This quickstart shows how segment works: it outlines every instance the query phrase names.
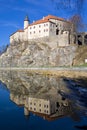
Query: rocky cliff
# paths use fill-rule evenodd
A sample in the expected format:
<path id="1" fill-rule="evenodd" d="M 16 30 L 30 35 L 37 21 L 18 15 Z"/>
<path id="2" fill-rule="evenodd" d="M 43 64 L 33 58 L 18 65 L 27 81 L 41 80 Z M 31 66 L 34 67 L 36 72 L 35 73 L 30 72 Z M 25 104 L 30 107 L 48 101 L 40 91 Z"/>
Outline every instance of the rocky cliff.
<path id="1" fill-rule="evenodd" d="M 74 57 L 75 59 L 75 54 L 77 46 L 73 46 L 59 47 L 57 44 L 57 42 L 50 42 L 46 43 L 48 42 L 35 41 L 31 41 L 29 42 L 21 42 L 17 43 L 15 42 L 8 47 L 6 52 L 4 53 L 0 56 L 0 66 L 3 67 L 33 67 L 40 66 L 44 67 L 53 66 L 65 66 L 72 65 L 73 61 Z"/>
<path id="2" fill-rule="evenodd" d="M 79 46 L 76 51 L 75 58 L 73 60 L 73 65 L 85 65 L 84 62 L 85 64 L 85 59 L 87 59 L 87 45 L 82 45 L 84 46 Z M 87 66 L 87 65 L 86 64 L 86 66 Z"/>

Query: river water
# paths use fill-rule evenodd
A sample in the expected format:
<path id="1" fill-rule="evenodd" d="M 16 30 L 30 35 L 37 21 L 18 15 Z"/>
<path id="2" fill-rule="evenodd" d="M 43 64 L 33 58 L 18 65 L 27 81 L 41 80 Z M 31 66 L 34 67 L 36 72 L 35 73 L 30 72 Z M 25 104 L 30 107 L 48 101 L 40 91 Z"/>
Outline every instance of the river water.
<path id="1" fill-rule="evenodd" d="M 60 78 L 58 77 L 50 76 L 38 75 L 34 73 L 30 73 L 26 71 L 0 71 L 0 130 L 7 130 L 5 129 L 12 130 L 76 130 L 80 129 L 85 130 L 87 129 L 87 79 L 82 77 L 75 79 L 73 77 L 73 79 L 65 77 Z"/>

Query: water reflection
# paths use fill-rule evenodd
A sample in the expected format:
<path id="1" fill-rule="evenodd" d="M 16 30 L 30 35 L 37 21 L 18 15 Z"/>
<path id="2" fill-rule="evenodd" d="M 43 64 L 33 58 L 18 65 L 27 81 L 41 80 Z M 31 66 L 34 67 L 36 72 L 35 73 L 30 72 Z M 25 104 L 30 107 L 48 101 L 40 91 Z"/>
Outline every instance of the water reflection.
<path id="1" fill-rule="evenodd" d="M 79 114 L 83 114 L 85 117 L 87 114 L 87 99 L 86 101 L 87 95 L 86 81 L 84 85 L 81 81 L 81 79 L 76 80 L 78 79 L 73 80 L 68 78 L 61 78 L 57 77 L 47 76 L 32 74 L 28 72 L 19 72 L 15 71 L 13 72 L 9 71 L 5 72 L 5 71 L 0 73 L 0 78 L 3 83 L 6 84 L 7 88 L 10 92 L 10 99 L 19 106 L 23 106 L 24 108 L 24 114 L 25 116 L 29 116 L 30 112 L 31 112 L 47 120 L 53 120 L 57 119 L 61 117 L 66 117 L 66 116 L 70 117 L 74 120 L 76 121 L 80 121 L 81 119 L 81 115 Z M 78 127 L 79 129 L 79 126 L 76 126 L 76 128 Z"/>

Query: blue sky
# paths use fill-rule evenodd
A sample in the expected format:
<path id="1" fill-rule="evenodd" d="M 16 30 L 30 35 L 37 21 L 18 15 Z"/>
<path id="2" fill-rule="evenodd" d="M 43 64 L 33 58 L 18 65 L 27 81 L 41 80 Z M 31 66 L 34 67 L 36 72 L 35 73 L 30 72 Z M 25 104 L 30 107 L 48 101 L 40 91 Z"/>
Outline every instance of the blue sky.
<path id="1" fill-rule="evenodd" d="M 73 15 L 76 13 L 78 13 L 78 11 L 76 7 L 75 2 L 77 0 L 71 0 L 71 5 L 69 8 L 68 1 L 70 0 L 0 0 L 0 46 L 3 45 L 9 44 L 9 36 L 14 32 L 19 29 L 23 29 L 23 22 L 26 15 L 28 15 L 30 20 L 30 22 L 35 21 L 42 18 L 44 16 L 46 16 L 50 14 L 61 17 L 68 19 Z M 82 8 L 80 4 L 79 9 L 79 13 L 80 13 L 82 17 L 83 23 L 87 24 L 87 0 L 83 0 L 84 2 Z M 87 30 L 87 27 L 84 29 Z"/>

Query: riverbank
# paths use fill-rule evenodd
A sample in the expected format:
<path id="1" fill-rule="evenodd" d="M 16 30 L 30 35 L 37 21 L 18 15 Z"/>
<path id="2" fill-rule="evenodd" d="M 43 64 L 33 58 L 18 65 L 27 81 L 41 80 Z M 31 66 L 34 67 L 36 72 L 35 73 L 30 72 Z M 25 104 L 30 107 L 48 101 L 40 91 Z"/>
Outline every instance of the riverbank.
<path id="1" fill-rule="evenodd" d="M 0 68 L 1 71 L 27 71 L 33 73 L 47 75 L 57 76 L 62 77 L 68 77 L 72 78 L 85 77 L 86 79 L 87 75 L 87 67 L 67 67 L 69 68 L 63 67 L 56 67 L 42 68 L 35 68 L 37 67 L 33 68 L 19 68 L 13 67 L 11 68 Z"/>

